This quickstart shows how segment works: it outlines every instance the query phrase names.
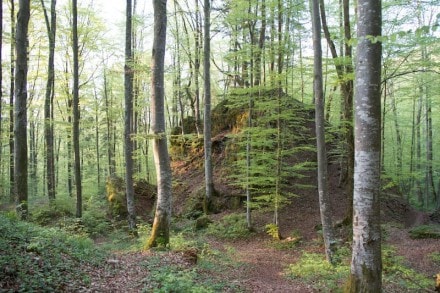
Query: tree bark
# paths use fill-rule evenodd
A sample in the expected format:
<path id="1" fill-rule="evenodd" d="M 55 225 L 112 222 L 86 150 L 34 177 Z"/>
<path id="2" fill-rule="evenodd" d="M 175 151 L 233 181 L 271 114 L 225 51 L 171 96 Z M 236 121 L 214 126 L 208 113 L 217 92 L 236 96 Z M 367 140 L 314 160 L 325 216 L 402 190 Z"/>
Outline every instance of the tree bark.
<path id="1" fill-rule="evenodd" d="M 115 150 L 115 142 L 113 138 L 114 137 L 113 130 L 113 118 L 111 114 L 111 110 L 113 106 L 112 98 L 109 94 L 107 79 L 107 74 L 104 68 L 103 80 L 104 86 L 104 95 L 105 105 L 106 119 L 107 135 L 106 133 L 107 148 L 108 170 L 108 176 L 111 176 L 116 173 Z"/>
<path id="2" fill-rule="evenodd" d="M 318 172 L 317 176 L 318 182 L 318 190 L 320 206 L 320 211 L 326 257 L 329 263 L 333 263 L 333 250 L 334 236 L 332 224 L 330 200 L 327 183 L 328 174 L 327 169 L 327 157 L 325 137 L 324 95 L 323 90 L 322 56 L 321 37 L 321 25 L 319 15 L 319 0 L 312 0 L 312 23 L 313 37 L 314 59 L 314 77 L 315 123 L 317 142 L 317 152 Z"/>
<path id="3" fill-rule="evenodd" d="M 78 17 L 77 6 L 77 0 L 72 0 L 72 15 L 73 21 L 72 25 L 73 43 L 73 99 L 72 103 L 73 113 L 73 137 L 74 159 L 74 172 L 75 176 L 76 196 L 77 201 L 76 204 L 76 217 L 81 219 L 82 215 L 82 192 L 81 169 L 81 159 L 80 155 L 79 134 L 80 136 L 79 127 L 80 114 L 79 107 L 79 58 L 78 35 L 78 25 L 77 21 Z"/>
<path id="4" fill-rule="evenodd" d="M 124 137 L 125 148 L 126 188 L 126 195 L 129 230 L 137 236 L 136 225 L 135 200 L 134 196 L 133 179 L 133 143 L 131 138 L 133 126 L 133 83 L 134 79 L 132 45 L 132 0 L 126 0 L 126 24 L 125 47 L 125 68 L 124 72 L 125 102 Z"/>
<path id="5" fill-rule="evenodd" d="M 54 64 L 55 48 L 56 26 L 56 0 L 52 0 L 51 3 L 50 20 L 43 0 L 41 0 L 41 4 L 43 8 L 49 41 L 49 50 L 48 71 L 44 107 L 44 130 L 46 157 L 45 156 L 46 166 L 46 179 L 49 201 L 51 202 L 55 199 L 56 195 L 55 185 L 54 144 L 53 121 L 53 105 L 54 87 L 55 75 Z"/>
<path id="6" fill-rule="evenodd" d="M 3 151 L 2 153 L 3 145 L 3 139 L 2 141 L 3 133 L 3 126 L 2 122 L 3 118 L 3 90 L 2 92 L 3 86 L 3 76 L 1 68 L 0 69 L 0 166 L 4 166 L 2 161 L 3 157 Z M 3 56 L 2 52 L 3 40 L 3 1 L 0 5 L 0 60 L 2 60 L 2 56 Z M 0 167 L 0 182 L 3 182 L 3 169 L 4 168 Z M 0 192 L 3 194 L 4 193 L 3 188 L 0 188 Z"/>
<path id="7" fill-rule="evenodd" d="M 354 187 L 353 246 L 350 278 L 346 288 L 346 292 L 382 292 L 381 234 L 380 227 L 380 187 L 381 117 L 381 55 L 382 47 L 381 42 L 377 38 L 381 36 L 381 0 L 360 0 L 358 4 L 358 30 L 357 34 L 358 40 L 356 65 L 355 108 L 355 154 Z"/>
<path id="8" fill-rule="evenodd" d="M 9 170 L 10 192 L 10 201 L 12 204 L 15 200 L 14 173 L 14 120 L 14 104 L 15 86 L 15 82 L 14 78 L 15 74 L 15 46 L 16 36 L 15 27 L 16 23 L 15 8 L 14 0 L 10 0 L 10 6 L 11 4 L 10 13 L 11 25 L 10 60 L 10 80 L 9 119 L 10 117 L 9 126 Z"/>
<path id="9" fill-rule="evenodd" d="M 204 71 L 204 92 L 205 102 L 204 125 L 204 143 L 205 165 L 205 186 L 206 190 L 205 201 L 205 213 L 209 213 L 214 189 L 212 163 L 212 153 L 211 130 L 211 87 L 210 64 L 210 9 L 211 11 L 210 2 L 212 0 L 204 0 Z"/>
<path id="10" fill-rule="evenodd" d="M 20 0 L 17 20 L 16 35 L 16 65 L 15 80 L 14 135 L 14 159 L 14 187 L 16 198 L 16 204 L 17 212 L 22 219 L 26 219 L 28 212 L 28 153 L 27 130 L 27 98 L 28 94 L 27 90 L 28 56 L 27 52 L 28 48 L 28 27 L 30 15 L 30 0 Z"/>
<path id="11" fill-rule="evenodd" d="M 172 186 L 172 176 L 168 151 L 165 125 L 164 100 L 164 61 L 166 41 L 166 28 L 167 24 L 166 5 L 166 0 L 153 0 L 154 14 L 154 36 L 151 68 L 152 72 L 152 77 L 151 81 L 152 85 L 151 100 L 152 116 L 152 130 L 154 135 L 153 144 L 153 152 L 157 177 L 157 198 L 155 215 L 151 235 L 146 244 L 146 249 L 157 246 L 165 246 L 169 245 L 171 214 Z"/>

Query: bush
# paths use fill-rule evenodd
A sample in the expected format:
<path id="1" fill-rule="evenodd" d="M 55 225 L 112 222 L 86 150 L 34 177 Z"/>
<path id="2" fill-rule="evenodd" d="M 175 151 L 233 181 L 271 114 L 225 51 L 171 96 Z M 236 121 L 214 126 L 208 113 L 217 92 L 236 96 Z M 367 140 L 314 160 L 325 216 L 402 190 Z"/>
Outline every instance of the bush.
<path id="1" fill-rule="evenodd" d="M 304 253 L 298 263 L 289 265 L 288 272 L 292 278 L 300 278 L 317 289 L 327 288 L 331 291 L 339 288 L 348 277 L 350 269 L 348 265 L 344 264 L 333 266 L 326 260 L 324 255 L 313 253 Z"/>
<path id="2" fill-rule="evenodd" d="M 247 224 L 244 215 L 240 214 L 229 214 L 224 217 L 219 221 L 209 225 L 206 231 L 207 234 L 212 235 L 219 238 L 228 239 L 232 239 L 245 238 L 251 236 L 251 231 L 247 228 Z"/>
<path id="3" fill-rule="evenodd" d="M 440 225 L 421 225 L 411 229 L 409 232 L 411 238 L 416 239 L 421 239 L 428 238 L 439 239 L 440 237 Z"/>
<path id="4" fill-rule="evenodd" d="M 88 285 L 89 280 L 86 271 L 89 267 L 95 266 L 101 263 L 105 256 L 104 252 L 94 248 L 94 244 L 89 238 L 70 235 L 58 229 L 52 228 L 48 229 L 39 227 L 33 224 L 22 222 L 15 219 L 8 218 L 0 214 L 0 254 L 0 277 L 0 287 L 6 291 L 35 292 L 55 292 L 74 291 Z"/>

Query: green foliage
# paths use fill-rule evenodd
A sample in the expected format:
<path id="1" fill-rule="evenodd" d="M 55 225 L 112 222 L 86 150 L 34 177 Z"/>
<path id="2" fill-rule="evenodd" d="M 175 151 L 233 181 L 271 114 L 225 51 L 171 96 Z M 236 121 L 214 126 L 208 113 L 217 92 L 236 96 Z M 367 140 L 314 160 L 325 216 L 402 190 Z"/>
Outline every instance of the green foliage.
<path id="1" fill-rule="evenodd" d="M 0 288 L 8 288 L 13 291 L 30 292 L 73 291 L 80 287 L 87 286 L 89 280 L 85 269 L 98 265 L 103 261 L 105 256 L 104 252 L 95 248 L 93 242 L 88 238 L 80 236 L 73 236 L 54 228 L 42 228 L 29 223 L 22 222 L 0 214 L 0 248 L 0 268 Z"/>
<path id="2" fill-rule="evenodd" d="M 299 278 L 308 284 L 310 284 L 317 289 L 326 288 L 332 291 L 340 287 L 349 274 L 349 266 L 346 264 L 342 264 L 333 266 L 326 260 L 324 255 L 313 253 L 304 253 L 298 262 L 289 266 L 288 271 L 289 275 L 294 278 Z"/>
<path id="3" fill-rule="evenodd" d="M 216 292 L 212 289 L 208 285 L 199 284 L 198 276 L 197 272 L 193 269 L 183 269 L 178 267 L 168 266 L 161 266 L 159 267 L 155 267 L 148 276 L 148 277 L 143 280 L 144 287 L 141 292 L 188 292 L 197 293 L 212 292 Z"/>
<path id="4" fill-rule="evenodd" d="M 220 254 L 210 250 L 207 245 L 202 251 L 202 257 L 204 264 L 201 268 L 197 267 L 187 267 L 181 263 L 165 262 L 161 255 L 152 256 L 148 261 L 142 264 L 147 267 L 150 273 L 143 279 L 142 283 L 144 284 L 142 292 L 218 292 L 233 288 L 233 285 L 224 282 L 219 279 L 218 273 L 223 271 L 225 265 L 213 259 L 213 255 L 217 256 Z M 210 259 L 209 266 L 207 261 L 208 257 Z"/>
<path id="5" fill-rule="evenodd" d="M 295 194 L 291 192 L 292 188 L 292 181 L 295 180 L 295 187 L 299 188 L 300 179 L 304 177 L 305 172 L 315 165 L 306 158 L 311 157 L 315 160 L 314 149 L 310 144 L 311 140 L 310 130 L 307 126 L 309 112 L 305 105 L 284 94 L 279 94 L 277 90 L 256 88 L 249 89 L 237 89 L 230 93 L 228 107 L 232 109 L 237 108 L 242 109 L 242 115 L 237 115 L 237 120 L 234 125 L 240 126 L 231 137 L 234 149 L 229 151 L 231 163 L 231 172 L 230 178 L 237 187 L 250 190 L 253 199 L 252 208 L 267 208 L 275 211 L 287 203 Z M 300 159 L 294 162 L 290 159 L 295 155 Z M 251 108 L 243 106 L 252 104 Z"/>
<path id="6" fill-rule="evenodd" d="M 266 232 L 269 235 L 273 238 L 277 240 L 280 240 L 280 236 L 279 227 L 276 225 L 272 223 L 265 226 Z"/>
<path id="7" fill-rule="evenodd" d="M 395 249 L 389 246 L 385 246 L 382 250 L 383 272 L 383 279 L 384 283 L 392 284 L 394 286 L 398 286 L 402 290 L 399 292 L 414 292 L 415 290 L 432 289 L 433 285 L 432 279 L 428 278 L 405 265 L 405 261 L 404 257 L 397 255 Z"/>
<path id="8" fill-rule="evenodd" d="M 226 239 L 236 239 L 250 237 L 251 233 L 247 227 L 245 216 L 242 214 L 237 214 L 233 213 L 225 216 L 220 220 L 209 225 L 206 231 L 207 235 L 212 235 L 219 238 Z"/>
<path id="9" fill-rule="evenodd" d="M 427 256 L 435 263 L 440 266 L 440 252 L 434 252 L 430 254 Z"/>
<path id="10" fill-rule="evenodd" d="M 440 225 L 437 225 L 433 224 L 431 225 L 422 225 L 414 227 L 409 230 L 410 237 L 414 239 L 422 239 L 427 238 L 440 239 Z"/>

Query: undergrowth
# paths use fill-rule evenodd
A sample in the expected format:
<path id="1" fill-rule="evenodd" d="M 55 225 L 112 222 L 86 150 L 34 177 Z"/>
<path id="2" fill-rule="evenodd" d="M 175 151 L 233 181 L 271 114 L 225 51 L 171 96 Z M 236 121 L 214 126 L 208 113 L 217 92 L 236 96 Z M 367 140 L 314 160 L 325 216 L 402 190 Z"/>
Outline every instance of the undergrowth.
<path id="1" fill-rule="evenodd" d="M 304 253 L 298 262 L 290 265 L 287 272 L 290 277 L 299 279 L 319 290 L 326 288 L 326 292 L 342 292 L 342 287 L 348 278 L 350 271 L 350 248 L 343 248 L 338 250 L 335 257 L 337 264 L 333 266 L 327 262 L 323 254 L 311 253 Z M 433 286 L 433 280 L 417 272 L 406 265 L 404 257 L 397 255 L 395 249 L 390 246 L 384 246 L 382 250 L 383 274 L 383 287 L 386 292 L 387 288 L 392 292 L 406 292 L 429 291 Z"/>
<path id="2" fill-rule="evenodd" d="M 206 230 L 206 234 L 214 236 L 218 238 L 225 239 L 236 239 L 249 237 L 252 233 L 247 227 L 246 219 L 244 215 L 240 214 L 233 213 L 225 216 L 220 220 L 210 224 Z"/>
<path id="3" fill-rule="evenodd" d="M 78 290 L 88 285 L 90 281 L 87 270 L 99 265 L 105 257 L 105 252 L 95 248 L 92 241 L 88 238 L 83 236 L 71 235 L 56 228 L 43 228 L 31 223 L 21 222 L 12 215 L 0 214 L 0 259 L 0 282 L 0 288 L 14 292 L 58 292 Z"/>

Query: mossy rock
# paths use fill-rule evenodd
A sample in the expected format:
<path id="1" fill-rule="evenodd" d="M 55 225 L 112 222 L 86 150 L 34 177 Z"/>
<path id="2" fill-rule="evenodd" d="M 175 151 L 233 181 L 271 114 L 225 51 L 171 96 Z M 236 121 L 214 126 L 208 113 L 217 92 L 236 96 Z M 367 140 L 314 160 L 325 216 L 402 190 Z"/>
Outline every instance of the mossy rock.
<path id="1" fill-rule="evenodd" d="M 430 225 L 422 225 L 412 228 L 409 232 L 411 238 L 416 239 L 424 239 L 428 238 L 435 239 L 440 239 L 440 225 L 437 225 L 434 224 Z"/>
<path id="2" fill-rule="evenodd" d="M 205 199 L 205 187 L 203 186 L 197 190 L 190 196 L 188 198 L 186 202 L 182 213 L 186 218 L 191 219 L 196 219 L 205 213 L 204 209 L 206 204 Z M 221 195 L 214 189 L 213 195 L 211 201 L 208 205 L 208 213 L 218 213 L 226 208 L 225 201 Z"/>
<path id="3" fill-rule="evenodd" d="M 200 230 L 204 229 L 208 227 L 208 225 L 212 223 L 212 221 L 208 216 L 204 215 L 203 215 L 196 219 L 194 226 L 195 225 L 195 230 Z"/>
<path id="4" fill-rule="evenodd" d="M 121 218 L 125 218 L 127 215 L 126 197 L 125 190 L 125 183 L 122 178 L 115 175 L 112 175 L 107 178 L 106 185 L 106 197 L 108 201 L 109 205 L 109 212 L 112 217 Z"/>

